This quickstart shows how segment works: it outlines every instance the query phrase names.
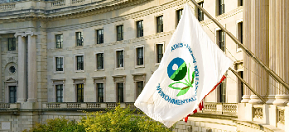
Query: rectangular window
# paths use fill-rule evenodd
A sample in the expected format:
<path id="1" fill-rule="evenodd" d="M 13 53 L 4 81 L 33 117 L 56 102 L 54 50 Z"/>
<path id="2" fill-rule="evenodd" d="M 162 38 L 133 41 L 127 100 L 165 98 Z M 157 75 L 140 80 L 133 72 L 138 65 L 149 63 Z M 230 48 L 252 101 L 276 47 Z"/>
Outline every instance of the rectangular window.
<path id="1" fill-rule="evenodd" d="M 143 89 L 143 81 L 140 81 L 136 83 L 137 87 L 136 91 L 137 93 L 136 92 L 137 96 L 139 96 Z"/>
<path id="2" fill-rule="evenodd" d="M 104 61 L 103 57 L 103 53 L 98 53 L 97 56 L 97 69 L 103 69 L 103 66 L 104 62 L 102 61 Z"/>
<path id="3" fill-rule="evenodd" d="M 83 46 L 83 41 L 84 41 L 82 32 L 76 32 L 76 40 L 77 46 Z"/>
<path id="4" fill-rule="evenodd" d="M 199 21 L 203 21 L 204 19 L 204 15 L 203 11 L 198 8 L 198 19 Z M 197 4 L 199 4 L 199 6 L 203 7 L 203 3 L 205 2 L 201 2 Z"/>
<path id="5" fill-rule="evenodd" d="M 217 42 L 219 46 L 219 48 L 223 51 L 225 51 L 225 32 L 221 31 L 223 30 L 218 30 L 217 33 Z"/>
<path id="6" fill-rule="evenodd" d="M 137 37 L 143 37 L 143 21 L 141 20 L 142 21 L 138 21 L 136 22 L 137 28 Z"/>
<path id="7" fill-rule="evenodd" d="M 117 58 L 117 66 L 116 64 L 117 68 L 122 67 L 124 66 L 123 59 L 123 50 L 119 51 L 116 52 Z"/>
<path id="8" fill-rule="evenodd" d="M 76 85 L 77 87 L 77 102 L 84 102 L 84 84 L 78 84 Z"/>
<path id="9" fill-rule="evenodd" d="M 63 35 L 61 34 L 57 34 L 59 35 L 55 35 L 56 44 L 56 48 L 62 48 L 63 46 Z"/>
<path id="10" fill-rule="evenodd" d="M 98 30 L 96 31 L 97 33 L 97 44 L 105 43 L 104 42 L 104 36 L 103 29 Z"/>
<path id="11" fill-rule="evenodd" d="M 9 86 L 9 103 L 15 103 L 17 100 L 17 95 L 16 86 Z"/>
<path id="12" fill-rule="evenodd" d="M 16 49 L 16 39 L 14 38 L 8 38 L 8 51 L 15 51 Z"/>
<path id="13" fill-rule="evenodd" d="M 143 65 L 144 58 L 143 51 L 143 47 L 138 47 L 140 48 L 136 48 L 137 59 L 136 62 L 137 60 L 137 65 Z"/>
<path id="14" fill-rule="evenodd" d="M 239 22 L 241 23 L 238 23 L 238 39 L 243 45 L 243 22 Z M 239 45 L 238 48 L 240 48 Z"/>
<path id="15" fill-rule="evenodd" d="M 243 6 L 243 0 L 238 0 L 238 6 Z"/>
<path id="16" fill-rule="evenodd" d="M 223 82 L 219 84 L 220 92 L 220 102 L 225 103 L 226 101 L 226 91 L 225 82 Z"/>
<path id="17" fill-rule="evenodd" d="M 97 102 L 104 102 L 104 92 L 103 83 L 97 83 L 97 90 L 98 94 L 97 92 L 98 97 L 97 98 Z"/>
<path id="18" fill-rule="evenodd" d="M 56 65 L 56 71 L 63 71 L 63 57 L 55 57 Z"/>
<path id="19" fill-rule="evenodd" d="M 163 16 L 159 16 L 155 19 L 157 19 L 157 33 L 163 32 Z"/>
<path id="20" fill-rule="evenodd" d="M 56 85 L 56 102 L 63 102 L 63 84 L 59 85 Z"/>
<path id="21" fill-rule="evenodd" d="M 116 27 L 117 29 L 117 41 L 119 41 L 123 40 L 123 25 L 120 25 Z"/>
<path id="22" fill-rule="evenodd" d="M 224 0 L 218 0 L 218 15 L 220 15 L 224 13 L 225 13 L 225 5 Z"/>
<path id="23" fill-rule="evenodd" d="M 177 10 L 176 14 L 177 12 L 177 22 L 178 24 L 180 20 L 182 15 L 183 9 L 179 9 L 181 10 Z"/>
<path id="24" fill-rule="evenodd" d="M 76 60 L 77 70 L 84 70 L 84 65 L 83 56 L 76 56 Z"/>
<path id="25" fill-rule="evenodd" d="M 163 44 L 157 44 L 156 46 L 157 54 L 156 58 L 157 58 L 156 62 L 159 63 L 160 63 L 163 56 Z"/>
<path id="26" fill-rule="evenodd" d="M 124 90 L 123 87 L 123 83 L 117 83 L 117 102 L 124 102 L 124 98 L 123 95 L 124 97 L 123 93 L 124 95 L 123 90 Z"/>

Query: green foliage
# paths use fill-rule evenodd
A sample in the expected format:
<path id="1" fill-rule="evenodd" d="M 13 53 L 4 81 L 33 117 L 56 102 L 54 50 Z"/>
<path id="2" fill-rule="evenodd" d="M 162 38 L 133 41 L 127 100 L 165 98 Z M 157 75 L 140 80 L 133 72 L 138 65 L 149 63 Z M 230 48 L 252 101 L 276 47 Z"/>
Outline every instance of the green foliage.
<path id="1" fill-rule="evenodd" d="M 80 122 L 70 121 L 64 118 L 48 119 L 46 124 L 36 124 L 36 126 L 29 131 L 26 130 L 22 132 L 167 132 L 172 131 L 165 127 L 160 123 L 152 120 L 147 116 L 138 114 L 136 114 L 128 108 L 124 109 L 117 106 L 114 110 L 109 110 L 106 112 L 91 112 L 86 114 L 86 117 L 83 117 Z"/>

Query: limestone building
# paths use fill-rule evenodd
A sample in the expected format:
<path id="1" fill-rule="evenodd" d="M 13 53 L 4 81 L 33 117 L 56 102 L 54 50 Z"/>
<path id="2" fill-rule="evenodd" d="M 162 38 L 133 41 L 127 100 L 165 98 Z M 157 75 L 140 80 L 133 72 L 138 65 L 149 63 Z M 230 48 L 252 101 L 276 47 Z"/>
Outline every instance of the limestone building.
<path id="1" fill-rule="evenodd" d="M 21 1 L 0 0 L 0 60 L 1 70 L 0 83 L 0 131 L 19 131 L 30 128 L 37 122 L 43 122 L 47 119 L 65 116 L 70 119 L 80 120 L 83 110 L 88 111 L 102 110 L 115 107 L 118 101 L 122 107 L 129 107 L 135 100 L 152 74 L 157 69 L 166 48 L 182 14 L 183 5 L 188 2 L 204 29 L 213 41 L 235 62 L 232 67 L 255 88 L 264 96 L 266 95 L 264 87 L 271 87 L 254 76 L 248 69 L 256 71 L 258 75 L 264 77 L 266 82 L 270 81 L 279 85 L 261 70 L 254 69 L 254 63 L 243 52 L 230 38 L 198 9 L 194 5 L 190 0 L 89 0 Z M 242 42 L 248 47 L 283 78 L 287 78 L 286 70 L 288 55 L 285 50 L 281 54 L 278 50 L 288 48 L 286 40 L 288 33 L 286 26 L 288 12 L 285 8 L 288 4 L 286 0 L 281 0 L 277 2 L 266 0 L 262 1 L 238 0 L 196 0 L 203 7 Z M 266 127 L 266 130 L 280 129 L 285 130 L 285 112 L 285 104 L 287 96 L 277 90 L 271 90 L 268 99 L 268 104 L 261 105 L 257 98 L 245 87 L 232 72 L 228 71 L 226 80 L 212 93 L 206 99 L 205 109 L 196 116 L 189 118 L 190 122 L 186 124 L 179 122 L 174 131 L 229 131 L 262 130 L 256 126 L 259 121 L 273 127 Z M 250 120 L 250 127 L 240 120 Z M 278 114 L 269 115 L 269 106 L 272 111 Z M 270 15 L 276 17 L 277 21 L 269 19 Z M 260 118 L 256 118 L 256 111 L 260 113 Z M 269 59 L 276 56 L 283 59 Z M 246 114 L 240 111 L 251 111 Z M 281 46 L 277 47 L 273 43 L 277 43 Z"/>

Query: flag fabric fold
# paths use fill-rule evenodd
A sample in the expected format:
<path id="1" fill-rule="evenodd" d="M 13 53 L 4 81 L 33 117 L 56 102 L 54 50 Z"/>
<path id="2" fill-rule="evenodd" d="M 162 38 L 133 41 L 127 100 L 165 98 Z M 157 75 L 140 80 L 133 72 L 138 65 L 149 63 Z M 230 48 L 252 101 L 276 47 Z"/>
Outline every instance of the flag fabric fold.
<path id="1" fill-rule="evenodd" d="M 137 107 L 154 120 L 162 122 L 165 126 L 170 127 L 176 122 L 187 116 L 189 114 L 193 113 L 196 108 L 198 108 L 203 98 L 213 90 L 215 85 L 221 81 L 223 76 L 226 71 L 233 63 L 219 48 L 216 44 L 214 44 L 203 30 L 200 24 L 193 14 L 191 9 L 188 4 L 185 4 L 182 17 L 166 49 L 158 69 L 153 74 L 135 102 L 135 106 Z"/>

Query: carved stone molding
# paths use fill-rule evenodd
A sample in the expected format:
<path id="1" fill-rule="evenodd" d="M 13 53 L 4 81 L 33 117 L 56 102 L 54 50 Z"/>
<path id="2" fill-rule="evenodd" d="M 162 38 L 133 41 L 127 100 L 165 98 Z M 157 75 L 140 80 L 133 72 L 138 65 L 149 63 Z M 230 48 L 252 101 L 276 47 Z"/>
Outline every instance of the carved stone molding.
<path id="1" fill-rule="evenodd" d="M 51 79 L 52 83 L 52 87 L 53 86 L 60 84 L 63 84 L 65 87 L 65 83 L 66 79 L 62 78 L 64 79 Z"/>
<path id="2" fill-rule="evenodd" d="M 143 81 L 145 84 L 146 80 L 146 73 L 135 73 L 137 74 L 132 74 L 134 82 L 135 83 L 139 81 Z"/>
<path id="3" fill-rule="evenodd" d="M 94 83 L 102 83 L 106 82 L 106 76 L 101 76 L 103 77 L 92 77 L 94 81 Z"/>
<path id="4" fill-rule="evenodd" d="M 116 83 L 121 82 L 125 83 L 126 81 L 126 75 L 113 75 L 112 78 L 113 76 L 113 81 Z"/>
<path id="5" fill-rule="evenodd" d="M 72 78 L 73 80 L 73 85 L 82 83 L 85 84 L 86 82 L 86 78 Z"/>

